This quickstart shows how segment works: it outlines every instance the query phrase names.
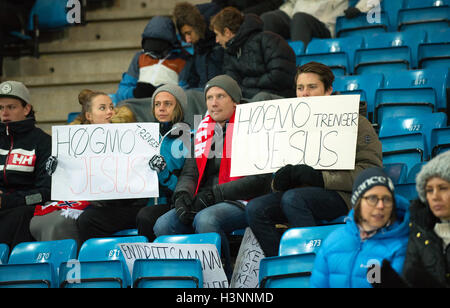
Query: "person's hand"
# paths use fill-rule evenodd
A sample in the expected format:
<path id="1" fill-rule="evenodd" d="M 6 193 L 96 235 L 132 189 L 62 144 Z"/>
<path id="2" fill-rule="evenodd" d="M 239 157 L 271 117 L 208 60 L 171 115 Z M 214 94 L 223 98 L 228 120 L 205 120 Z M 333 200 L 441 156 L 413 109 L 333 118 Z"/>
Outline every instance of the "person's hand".
<path id="1" fill-rule="evenodd" d="M 152 97 L 153 94 L 156 89 L 152 84 L 144 82 L 138 82 L 134 90 L 133 91 L 133 96 L 136 98 L 143 98 Z"/>
<path id="2" fill-rule="evenodd" d="M 53 156 L 50 156 L 47 160 L 45 165 L 45 169 L 48 175 L 51 176 L 55 171 L 57 167 L 58 161 L 57 162 L 57 157 Z"/>
<path id="3" fill-rule="evenodd" d="M 372 278 L 370 282 L 373 288 L 407 288 L 408 286 L 406 282 L 402 278 L 392 267 L 388 260 L 384 259 L 380 268 L 378 265 L 378 269 L 374 267 L 370 267 L 367 272 L 367 279 Z M 374 278 L 374 274 L 377 275 L 377 273 L 373 273 L 379 269 L 378 277 L 379 279 Z"/>
<path id="4" fill-rule="evenodd" d="M 176 213 L 177 216 L 182 223 L 188 225 L 192 224 L 195 214 L 191 212 L 192 198 L 187 192 L 178 192 L 174 197 L 174 205 Z"/>
<path id="5" fill-rule="evenodd" d="M 150 159 L 149 164 L 150 168 L 158 173 L 162 171 L 166 168 L 167 164 L 163 156 L 159 155 L 155 155 Z"/>
<path id="6" fill-rule="evenodd" d="M 361 11 L 355 7 L 348 7 L 344 12 L 345 16 L 347 19 L 351 19 L 357 17 L 360 13 L 361 15 Z"/>
<path id="7" fill-rule="evenodd" d="M 290 189 L 294 187 L 296 187 L 292 185 L 291 176 L 291 171 L 293 167 L 293 165 L 289 164 L 279 169 L 275 174 L 272 181 L 272 190 L 275 191 L 285 191 Z"/>
<path id="8" fill-rule="evenodd" d="M 197 213 L 204 209 L 212 205 L 220 202 L 223 201 L 223 195 L 221 190 L 219 186 L 218 185 L 214 185 L 213 187 L 205 189 L 199 192 L 198 192 L 193 201 L 192 210 L 195 213 Z"/>
<path id="9" fill-rule="evenodd" d="M 297 186 L 303 185 L 305 186 L 324 187 L 324 182 L 322 172 L 318 170 L 316 170 L 310 166 L 303 164 L 299 164 L 301 165 L 296 165 L 292 168 L 291 173 L 291 179 L 293 183 Z"/>

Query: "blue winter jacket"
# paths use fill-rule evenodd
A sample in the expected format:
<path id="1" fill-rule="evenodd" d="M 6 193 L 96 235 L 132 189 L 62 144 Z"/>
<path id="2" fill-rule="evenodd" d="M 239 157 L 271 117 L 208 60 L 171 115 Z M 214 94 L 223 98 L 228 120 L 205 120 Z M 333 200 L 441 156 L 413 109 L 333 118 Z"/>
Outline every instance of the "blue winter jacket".
<path id="1" fill-rule="evenodd" d="M 363 241 L 361 240 L 359 230 L 354 220 L 354 210 L 351 210 L 343 227 L 336 230 L 329 235 L 324 242 L 317 255 L 314 266 L 311 279 L 311 287 L 324 288 L 367 288 L 371 287 L 367 277 L 367 273 L 370 266 L 374 264 L 381 266 L 383 259 L 388 260 L 395 271 L 401 274 L 405 257 L 409 232 L 409 202 L 404 198 L 400 196 L 396 196 L 396 210 L 397 220 L 390 226 L 379 230 L 374 236 Z M 372 274 L 371 279 L 377 281 L 381 274 L 371 271 Z"/>

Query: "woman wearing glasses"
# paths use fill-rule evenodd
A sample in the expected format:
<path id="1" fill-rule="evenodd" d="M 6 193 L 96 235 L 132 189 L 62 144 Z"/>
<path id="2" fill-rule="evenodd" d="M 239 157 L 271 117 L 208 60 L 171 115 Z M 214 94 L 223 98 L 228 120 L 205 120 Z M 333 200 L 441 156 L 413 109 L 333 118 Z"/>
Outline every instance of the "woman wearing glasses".
<path id="1" fill-rule="evenodd" d="M 405 257 L 409 231 L 409 203 L 406 199 L 394 195 L 394 185 L 390 178 L 385 174 L 381 168 L 370 168 L 361 172 L 354 182 L 351 200 L 353 208 L 347 217 L 345 225 L 329 235 L 317 255 L 311 279 L 311 286 L 324 288 L 329 287 L 339 287 L 343 288 L 356 287 L 370 287 L 382 282 L 381 265 L 383 260 L 389 261 L 392 267 L 397 273 L 401 273 Z"/>

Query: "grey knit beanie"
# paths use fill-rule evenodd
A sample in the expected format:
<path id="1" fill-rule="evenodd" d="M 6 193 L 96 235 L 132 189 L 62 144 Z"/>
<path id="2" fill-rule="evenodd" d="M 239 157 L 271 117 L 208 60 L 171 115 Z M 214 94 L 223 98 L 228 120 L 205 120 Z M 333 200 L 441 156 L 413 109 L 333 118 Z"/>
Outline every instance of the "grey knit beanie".
<path id="1" fill-rule="evenodd" d="M 422 202 L 426 203 L 426 195 L 425 188 L 428 180 L 433 177 L 438 177 L 450 183 L 450 151 L 446 151 L 446 152 L 439 154 L 424 165 L 421 170 L 416 177 L 416 188 L 419 197 Z"/>
<path id="2" fill-rule="evenodd" d="M 15 81 L 6 81 L 0 84 L 0 97 L 9 97 L 19 99 L 23 101 L 28 104 L 30 104 L 30 95 L 29 91 L 25 85 L 21 82 Z"/>
<path id="3" fill-rule="evenodd" d="M 153 94 L 152 99 L 152 109 L 153 107 L 154 101 L 157 94 L 161 92 L 167 92 L 173 95 L 180 104 L 182 109 L 184 113 L 186 113 L 187 107 L 187 97 L 183 89 L 177 85 L 169 84 L 165 84 L 165 85 L 158 87 Z"/>
<path id="4" fill-rule="evenodd" d="M 205 87 L 204 91 L 205 99 L 206 97 L 207 91 L 212 87 L 217 87 L 221 88 L 228 93 L 233 100 L 235 102 L 239 104 L 242 98 L 242 92 L 240 87 L 236 81 L 234 79 L 227 75 L 220 75 L 215 77 L 208 81 Z"/>

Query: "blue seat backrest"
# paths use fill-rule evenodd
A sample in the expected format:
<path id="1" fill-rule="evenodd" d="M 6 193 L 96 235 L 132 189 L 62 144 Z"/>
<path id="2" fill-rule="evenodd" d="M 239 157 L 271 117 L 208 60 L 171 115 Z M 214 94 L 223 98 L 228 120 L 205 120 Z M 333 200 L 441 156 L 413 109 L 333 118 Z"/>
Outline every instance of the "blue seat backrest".
<path id="1" fill-rule="evenodd" d="M 450 1 L 446 0 L 405 0 L 404 8 L 408 9 L 413 8 L 422 8 L 436 6 L 440 6 L 449 5 L 450 3 Z"/>
<path id="2" fill-rule="evenodd" d="M 67 239 L 65 240 L 38 242 L 28 242 L 19 244 L 14 247 L 9 258 L 8 264 L 18 264 L 41 263 L 52 263 L 54 267 L 57 271 L 61 263 L 77 258 L 77 245 L 75 240 L 71 239 Z"/>
<path id="3" fill-rule="evenodd" d="M 416 176 L 421 170 L 424 165 L 427 164 L 427 161 L 426 161 L 419 163 L 415 165 L 409 170 L 407 178 L 406 183 L 416 183 Z"/>
<path id="4" fill-rule="evenodd" d="M 433 129 L 431 135 L 431 149 L 432 153 L 431 154 L 433 158 L 435 156 L 442 152 L 444 152 L 450 150 L 450 125 L 449 127 Z"/>
<path id="5" fill-rule="evenodd" d="M 118 260 L 124 260 L 119 247 L 118 244 L 123 243 L 148 242 L 147 238 L 144 236 L 130 236 L 128 237 L 102 238 L 94 238 L 86 240 L 82 245 L 79 252 L 78 257 L 78 261 L 95 261 Z"/>
<path id="6" fill-rule="evenodd" d="M 200 233 L 198 234 L 194 234 L 172 235 L 168 235 L 158 236 L 154 241 L 154 243 L 167 243 L 188 244 L 211 244 L 215 245 L 220 256 L 221 250 L 221 241 L 219 233 Z"/>
<path id="7" fill-rule="evenodd" d="M 335 230 L 343 226 L 343 224 L 337 224 L 333 225 L 329 225 L 309 227 L 299 228 L 292 228 L 287 230 L 283 235 L 280 242 L 279 251 L 279 256 L 298 254 L 304 253 L 317 252 L 323 242 L 328 235 Z"/>
<path id="8" fill-rule="evenodd" d="M 33 15 L 38 15 L 38 19 L 39 29 L 43 30 L 58 29 L 70 25 L 66 15 L 68 14 L 66 6 L 68 3 L 68 1 L 54 0 L 37 0 L 31 10 L 29 20 L 29 30 L 32 30 L 34 25 L 33 19 Z"/>
<path id="9" fill-rule="evenodd" d="M 9 254 L 9 246 L 6 244 L 1 243 L 0 246 L 0 264 L 6 264 L 8 260 Z"/>
<path id="10" fill-rule="evenodd" d="M 300 55 L 304 54 L 304 42 L 302 41 L 289 41 L 288 43 L 293 50 L 296 56 L 300 56 Z"/>
<path id="11" fill-rule="evenodd" d="M 450 8 L 447 4 L 443 6 L 435 6 L 420 8 L 408 8 L 400 10 L 398 14 L 398 30 L 403 31 L 407 30 L 418 31 L 416 30 L 436 31 L 444 27 L 448 27 L 450 12 Z"/>
<path id="12" fill-rule="evenodd" d="M 427 42 L 425 43 L 433 43 L 450 42 L 450 28 L 443 28 L 436 31 L 427 32 Z"/>
<path id="13" fill-rule="evenodd" d="M 382 144 L 383 160 L 383 164 L 393 163 L 397 163 L 401 162 L 406 164 L 409 171 L 416 164 L 424 161 L 426 157 L 428 157 L 426 142 L 423 134 L 417 133 L 411 133 L 413 134 L 408 134 L 385 137 L 379 137 Z"/>
<path id="14" fill-rule="evenodd" d="M 368 14 L 361 14 L 355 18 L 349 19 L 344 16 L 338 16 L 336 19 L 336 37 L 344 37 L 348 36 L 369 34 L 387 32 L 389 27 L 389 21 L 386 12 L 380 12 L 379 16 L 379 20 L 375 20 L 378 22 L 373 22 L 372 20 L 368 20 Z"/>
<path id="15" fill-rule="evenodd" d="M 384 163 L 383 168 L 385 172 L 392 180 L 394 184 L 393 185 L 406 183 L 408 174 L 407 165 L 403 163 L 392 163 L 390 164 L 385 164 Z"/>
<path id="16" fill-rule="evenodd" d="M 407 0 L 396 0 L 392 1 L 381 1 L 381 5 L 382 11 L 386 12 L 388 14 L 389 24 L 389 32 L 392 32 L 397 30 L 397 23 L 398 25 L 397 19 L 398 15 L 398 11 L 404 7 L 404 2 Z"/>

